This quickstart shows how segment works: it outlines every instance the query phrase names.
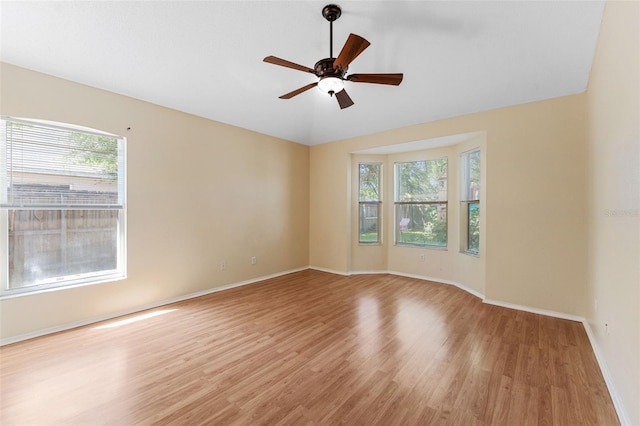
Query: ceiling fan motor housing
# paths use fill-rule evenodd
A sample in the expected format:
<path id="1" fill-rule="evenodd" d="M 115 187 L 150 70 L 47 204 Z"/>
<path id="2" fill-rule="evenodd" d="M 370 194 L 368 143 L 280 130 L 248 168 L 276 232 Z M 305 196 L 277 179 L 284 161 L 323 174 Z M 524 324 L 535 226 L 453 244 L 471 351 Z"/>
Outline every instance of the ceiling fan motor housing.
<path id="1" fill-rule="evenodd" d="M 316 76 L 320 78 L 327 77 L 334 77 L 338 78 L 343 79 L 348 67 L 343 70 L 336 70 L 333 66 L 335 58 L 327 58 L 319 60 L 314 67 Z"/>

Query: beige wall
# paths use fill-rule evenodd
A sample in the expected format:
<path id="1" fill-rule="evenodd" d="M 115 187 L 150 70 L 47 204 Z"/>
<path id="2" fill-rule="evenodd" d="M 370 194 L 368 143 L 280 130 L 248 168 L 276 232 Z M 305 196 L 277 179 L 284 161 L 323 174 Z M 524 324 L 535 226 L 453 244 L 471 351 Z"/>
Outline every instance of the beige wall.
<path id="1" fill-rule="evenodd" d="M 586 316 L 601 355 L 618 392 L 614 396 L 626 411 L 628 424 L 640 425 L 640 130 L 640 85 L 639 57 L 640 53 L 640 2 L 607 2 L 587 94 L 589 124 L 588 129 L 588 205 L 589 235 L 587 303 Z"/>
<path id="2" fill-rule="evenodd" d="M 0 300 L 1 337 L 5 339 L 49 328 L 124 311 L 205 290 L 308 266 L 309 147 L 270 137 L 9 65 L 2 64 L 0 109 L 3 115 L 43 119 L 76 124 L 126 136 L 128 148 L 128 276 L 127 280 Z M 222 259 L 228 262 L 227 271 L 221 271 L 218 264 Z M 250 256 L 257 256 L 257 264 L 251 267 Z"/>
<path id="3" fill-rule="evenodd" d="M 316 152 L 314 157 L 317 161 L 310 161 L 309 171 L 310 175 L 310 198 L 309 237 L 310 241 L 309 252 L 310 259 L 315 259 L 311 263 L 314 267 L 340 273 L 345 273 L 350 269 L 349 265 L 350 259 L 349 252 L 350 232 L 351 228 L 349 212 L 350 208 L 351 193 L 348 189 L 351 181 L 349 155 L 345 154 L 337 158 L 331 155 L 331 151 L 321 150 Z M 337 187 L 340 191 L 334 192 Z"/>
<path id="4" fill-rule="evenodd" d="M 432 272 L 441 274 L 436 278 L 449 279 L 461 283 L 493 300 L 581 316 L 585 313 L 584 293 L 586 250 L 585 190 L 586 169 L 585 126 L 586 120 L 585 95 L 575 95 L 434 122 L 312 147 L 311 152 L 311 181 L 310 264 L 315 267 L 346 273 L 350 272 L 348 258 L 352 248 L 351 217 L 350 154 L 361 150 L 463 133 L 486 132 L 486 144 L 484 148 L 483 167 L 486 172 L 485 192 L 483 202 L 483 257 L 477 265 L 457 261 L 456 229 L 449 255 L 429 250 L 434 264 L 430 269 L 421 269 L 415 249 L 389 248 L 386 269 L 427 276 Z M 360 257 L 354 266 L 371 265 Z M 443 265 L 449 272 L 433 270 Z M 415 250 L 409 255 L 403 255 L 408 250 Z"/>

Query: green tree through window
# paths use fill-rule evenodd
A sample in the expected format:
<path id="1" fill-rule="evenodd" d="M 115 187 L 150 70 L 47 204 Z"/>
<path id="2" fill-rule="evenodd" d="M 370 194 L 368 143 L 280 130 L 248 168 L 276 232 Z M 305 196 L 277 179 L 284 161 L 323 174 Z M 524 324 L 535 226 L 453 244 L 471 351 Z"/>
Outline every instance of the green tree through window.
<path id="1" fill-rule="evenodd" d="M 396 185 L 395 206 L 396 244 L 447 247 L 447 176 L 448 166 L 447 157 L 438 159 L 399 163 L 395 164 L 396 178 Z"/>
<path id="2" fill-rule="evenodd" d="M 359 163 L 359 243 L 380 243 L 381 241 L 381 186 L 381 163 Z"/>
<path id="3" fill-rule="evenodd" d="M 113 179 L 117 179 L 118 169 L 118 139 L 115 137 L 105 136 L 87 133 L 72 132 L 70 139 L 76 144 L 76 148 L 73 152 L 72 159 L 76 164 L 91 166 L 94 170 L 99 170 Z"/>

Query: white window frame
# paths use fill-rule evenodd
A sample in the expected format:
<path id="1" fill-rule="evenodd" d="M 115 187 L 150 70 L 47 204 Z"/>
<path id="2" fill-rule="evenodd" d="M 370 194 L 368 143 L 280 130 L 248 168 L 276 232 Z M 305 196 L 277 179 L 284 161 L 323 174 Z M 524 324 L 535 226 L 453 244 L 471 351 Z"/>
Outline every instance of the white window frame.
<path id="1" fill-rule="evenodd" d="M 0 299 L 56 290 L 73 287 L 109 282 L 126 278 L 127 243 L 126 218 L 127 205 L 126 184 L 126 138 L 97 130 L 68 124 L 39 120 L 25 119 L 2 116 L 2 128 L 6 130 L 6 122 L 21 123 L 48 128 L 116 138 L 118 149 L 118 200 L 117 205 L 100 205 L 82 204 L 66 205 L 62 203 L 53 205 L 25 204 L 14 203 L 9 199 L 6 187 L 8 178 L 8 170 L 11 166 L 8 161 L 6 141 L 7 134 L 3 134 L 0 143 L 0 184 L 4 186 L 0 190 L 2 194 L 0 200 Z M 117 241 L 116 268 L 110 270 L 76 274 L 59 277 L 51 277 L 23 287 L 14 285 L 10 288 L 9 275 L 9 228 L 10 212 L 23 210 L 42 211 L 60 211 L 61 216 L 70 211 L 105 210 L 117 210 Z"/>

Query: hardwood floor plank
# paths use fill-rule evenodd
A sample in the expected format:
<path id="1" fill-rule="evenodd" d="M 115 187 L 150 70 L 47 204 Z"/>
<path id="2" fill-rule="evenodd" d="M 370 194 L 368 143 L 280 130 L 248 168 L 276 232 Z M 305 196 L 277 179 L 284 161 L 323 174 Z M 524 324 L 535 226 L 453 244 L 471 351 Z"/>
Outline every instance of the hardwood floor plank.
<path id="1" fill-rule="evenodd" d="M 456 397 L 454 404 L 454 409 L 461 409 L 472 415 L 474 419 L 478 420 L 482 419 L 482 413 L 488 397 L 490 377 L 490 373 L 481 369 L 471 368 L 465 378 L 462 386 Z"/>
<path id="2" fill-rule="evenodd" d="M 515 425 L 536 425 L 539 423 L 538 408 L 538 388 L 517 380 L 513 381 L 513 394 L 509 408 L 506 424 Z"/>
<path id="3" fill-rule="evenodd" d="M 344 399 L 342 403 L 338 405 L 336 409 L 321 417 L 318 421 L 321 424 L 334 424 L 345 423 L 350 424 L 359 419 L 359 423 L 364 423 L 357 415 L 370 404 L 375 394 L 379 393 L 386 385 L 385 381 L 386 373 L 377 371 L 373 375 L 369 376 L 368 380 L 361 380 L 355 383 L 348 398 Z"/>
<path id="4" fill-rule="evenodd" d="M 96 324 L 17 343 L 0 348 L 0 424 L 4 425 L 214 425 L 320 425 L 345 423 L 375 425 L 613 425 L 620 424 L 582 324 L 494 306 L 452 286 L 392 275 L 363 275 L 348 277 L 307 270 Z"/>

